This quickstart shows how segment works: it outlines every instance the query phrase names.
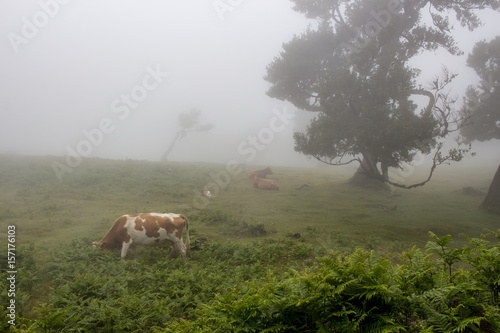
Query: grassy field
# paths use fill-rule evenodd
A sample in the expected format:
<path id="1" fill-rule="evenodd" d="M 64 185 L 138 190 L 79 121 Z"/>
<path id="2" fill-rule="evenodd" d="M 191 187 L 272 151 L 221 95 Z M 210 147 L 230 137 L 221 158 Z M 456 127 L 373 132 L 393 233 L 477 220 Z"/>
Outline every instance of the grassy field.
<path id="1" fill-rule="evenodd" d="M 494 168 L 488 169 L 450 171 L 444 167 L 436 173 L 433 180 L 426 186 L 411 190 L 380 191 L 357 188 L 346 184 L 353 170 L 329 168 L 306 169 L 300 168 L 274 167 L 272 176 L 280 186 L 280 191 L 261 191 L 254 189 L 245 174 L 254 166 L 244 166 L 239 173 L 229 178 L 223 175 L 227 166 L 214 164 L 160 163 L 141 161 L 119 161 L 96 159 L 86 160 L 71 173 L 65 174 L 62 181 L 57 180 L 51 162 L 64 160 L 50 157 L 19 157 L 1 156 L 0 161 L 0 227 L 4 232 L 8 225 L 16 225 L 19 243 L 39 247 L 42 261 L 44 251 L 79 237 L 94 237 L 97 241 L 103 236 L 117 217 L 123 214 L 142 212 L 169 212 L 184 213 L 190 218 L 192 230 L 196 237 L 204 237 L 208 239 L 244 242 L 255 238 L 248 226 L 259 226 L 266 231 L 259 233 L 260 237 L 280 238 L 298 233 L 309 243 L 330 249 L 353 249 L 357 247 L 398 252 L 413 245 L 424 246 L 428 239 L 428 230 L 440 235 L 450 234 L 459 242 L 458 234 L 465 233 L 470 236 L 479 236 L 485 228 L 496 230 L 500 227 L 499 218 L 477 209 L 484 196 L 463 195 L 461 188 L 470 186 L 485 192 L 494 173 Z M 200 198 L 198 190 L 208 188 L 214 195 L 209 199 Z M 309 186 L 298 190 L 303 183 Z"/>
<path id="2" fill-rule="evenodd" d="M 0 329 L 9 328 L 14 332 L 58 332 L 62 330 L 77 331 L 80 327 L 99 332 L 155 330 L 158 325 L 161 332 L 171 324 L 177 333 L 185 318 L 194 321 L 204 317 L 205 304 L 213 304 L 214 295 L 224 298 L 227 292 L 245 283 L 257 286 L 270 281 L 277 281 L 312 266 L 315 258 L 331 253 L 350 256 L 358 249 L 371 250 L 395 262 L 401 261 L 401 254 L 416 246 L 423 249 L 429 240 L 429 230 L 441 237 L 450 234 L 456 248 L 467 243 L 461 233 L 477 238 L 487 229 L 496 230 L 500 227 L 499 218 L 478 210 L 484 195 L 465 195 L 461 189 L 468 187 L 485 192 L 496 169 L 439 170 L 430 184 L 417 189 L 384 191 L 354 187 L 346 183 L 353 169 L 273 167 L 273 177 L 281 187 L 279 191 L 255 190 L 245 173 L 259 167 L 243 166 L 231 176 L 225 172 L 227 165 L 195 163 L 158 163 L 145 161 L 88 159 L 59 181 L 51 165 L 54 161 L 64 163 L 62 158 L 42 157 L 0 156 L 0 229 L 6 245 L 8 226 L 16 226 L 18 323 L 22 329 L 16 330 L 2 321 Z M 173 212 L 186 214 L 190 220 L 191 243 L 204 237 L 205 244 L 185 263 L 181 260 L 167 261 L 168 250 L 159 248 L 139 248 L 138 260 L 119 261 L 117 254 L 91 248 L 90 241 L 101 239 L 116 218 L 124 214 L 138 212 Z M 214 194 L 209 200 L 198 195 L 200 189 L 208 189 Z M 2 290 L 7 289 L 7 273 L 2 270 Z M 2 304 L 10 301 L 4 292 L 0 297 Z M 0 255 L 3 267 L 8 261 L 5 253 Z M 130 309 L 133 303 L 140 311 Z"/>

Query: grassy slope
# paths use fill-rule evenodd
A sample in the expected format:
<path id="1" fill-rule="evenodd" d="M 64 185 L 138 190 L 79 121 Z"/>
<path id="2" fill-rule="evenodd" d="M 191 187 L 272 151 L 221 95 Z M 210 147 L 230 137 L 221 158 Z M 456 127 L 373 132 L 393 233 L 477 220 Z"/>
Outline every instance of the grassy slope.
<path id="1" fill-rule="evenodd" d="M 460 233 L 478 237 L 485 227 L 496 230 L 499 226 L 498 217 L 481 212 L 477 208 L 483 197 L 466 196 L 456 191 L 468 185 L 486 190 L 494 170 L 467 171 L 448 173 L 438 172 L 429 185 L 409 191 L 396 190 L 392 193 L 358 189 L 345 183 L 351 174 L 335 169 L 308 169 L 275 167 L 272 177 L 280 184 L 280 191 L 257 191 L 245 175 L 252 167 L 246 166 L 244 171 L 232 177 L 229 183 L 211 198 L 203 213 L 210 214 L 219 211 L 234 220 L 254 224 L 263 223 L 268 233 L 266 237 L 281 237 L 300 232 L 306 241 L 316 246 L 350 251 L 356 247 L 398 252 L 415 245 L 424 246 L 428 239 L 427 231 L 431 230 L 440 236 L 450 233 L 457 241 Z M 175 163 L 159 163 L 139 161 L 116 161 L 96 159 L 86 160 L 70 174 L 65 174 L 62 183 L 56 178 L 51 165 L 53 161 L 65 162 L 61 159 L 48 157 L 18 157 L 0 156 L 0 230 L 7 230 L 7 225 L 16 224 L 18 244 L 33 245 L 42 250 L 39 259 L 43 262 L 45 250 L 55 249 L 60 242 L 80 237 L 102 237 L 116 218 L 124 213 L 149 212 L 168 212 L 187 213 L 191 221 L 191 229 L 194 236 L 217 240 L 248 241 L 254 239 L 215 223 L 204 223 L 201 212 L 190 209 L 200 199 L 195 191 L 207 187 L 214 192 L 211 173 L 221 173 L 226 165 Z M 308 183 L 309 187 L 297 191 L 296 187 Z"/>

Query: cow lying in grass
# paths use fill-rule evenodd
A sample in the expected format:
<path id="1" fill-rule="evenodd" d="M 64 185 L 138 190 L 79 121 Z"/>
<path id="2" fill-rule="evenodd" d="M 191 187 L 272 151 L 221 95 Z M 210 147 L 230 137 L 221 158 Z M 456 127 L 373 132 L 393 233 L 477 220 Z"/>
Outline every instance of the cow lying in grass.
<path id="1" fill-rule="evenodd" d="M 253 178 L 253 186 L 258 189 L 265 190 L 279 190 L 279 188 L 277 184 L 274 180 L 270 179 L 263 179 L 258 177 L 254 175 Z"/>
<path id="2" fill-rule="evenodd" d="M 204 197 L 211 197 L 211 192 L 207 190 L 200 190 L 200 195 Z"/>
<path id="3" fill-rule="evenodd" d="M 173 249 L 169 256 L 170 259 L 179 251 L 183 259 L 190 255 L 190 245 L 188 223 L 187 217 L 181 214 L 167 213 L 142 213 L 133 215 L 124 215 L 118 218 L 113 224 L 105 236 L 100 240 L 99 244 L 102 249 L 117 249 L 121 250 L 121 259 L 125 258 L 130 247 L 135 259 L 137 245 L 145 245 L 149 246 L 163 244 L 166 242 L 172 243 Z M 186 241 L 184 245 L 182 239 L 182 234 L 184 226 L 186 229 Z"/>
<path id="4" fill-rule="evenodd" d="M 260 170 L 255 170 L 248 173 L 247 172 L 247 176 L 249 179 L 253 179 L 254 176 L 257 176 L 258 178 L 265 179 L 267 178 L 267 175 L 273 174 L 271 169 L 268 166 L 267 168 Z"/>

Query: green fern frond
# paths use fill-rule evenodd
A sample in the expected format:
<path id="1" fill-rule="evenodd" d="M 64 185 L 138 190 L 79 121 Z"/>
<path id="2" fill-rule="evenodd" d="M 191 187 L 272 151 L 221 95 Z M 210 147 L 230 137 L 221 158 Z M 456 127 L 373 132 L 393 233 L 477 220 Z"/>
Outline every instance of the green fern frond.
<path id="1" fill-rule="evenodd" d="M 463 332 L 468 329 L 475 330 L 473 331 L 479 332 L 481 323 L 486 318 L 482 317 L 470 317 L 472 318 L 467 318 L 462 320 L 458 322 L 458 326 L 451 331 L 452 333 L 455 332 Z"/>

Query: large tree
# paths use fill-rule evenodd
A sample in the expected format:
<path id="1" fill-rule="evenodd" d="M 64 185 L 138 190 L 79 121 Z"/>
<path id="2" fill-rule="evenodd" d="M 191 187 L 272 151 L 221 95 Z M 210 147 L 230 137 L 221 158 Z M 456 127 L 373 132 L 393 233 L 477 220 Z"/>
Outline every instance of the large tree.
<path id="1" fill-rule="evenodd" d="M 477 87 L 469 86 L 462 111 L 465 117 L 470 120 L 461 129 L 461 134 L 466 142 L 475 140 L 479 141 L 500 140 L 500 36 L 498 36 L 490 42 L 482 41 L 477 43 L 467 60 L 467 65 L 475 70 L 481 81 Z M 483 208 L 491 212 L 500 213 L 500 164 L 482 204 Z"/>
<path id="2" fill-rule="evenodd" d="M 426 184 L 437 165 L 453 160 L 460 160 L 465 150 L 456 148 L 445 153 L 441 152 L 443 138 L 453 131 L 462 123 L 454 109 L 454 99 L 450 98 L 448 87 L 456 75 L 445 71 L 426 87 L 417 84 L 419 70 L 410 66 L 409 61 L 424 51 L 444 48 L 453 54 L 460 54 L 452 35 L 448 16 L 452 11 L 460 23 L 472 30 L 481 24 L 474 11 L 485 8 L 500 9 L 499 0 L 400 0 L 292 0 L 295 9 L 318 23 L 283 46 L 283 50 L 268 67 L 266 78 L 272 85 L 268 92 L 269 96 L 291 102 L 299 109 L 317 114 L 304 133 L 295 133 L 295 150 L 331 165 L 341 165 L 353 162 L 359 162 L 358 177 L 352 178 L 372 179 L 404 188 L 410 188 Z M 418 153 L 431 154 L 433 161 L 428 179 L 414 185 L 405 185 L 392 180 L 388 168 L 400 168 L 406 163 L 410 163 Z M 422 18 L 423 11 L 429 12 L 433 23 L 426 25 Z M 425 98 L 425 106 L 419 108 L 415 98 Z"/>

